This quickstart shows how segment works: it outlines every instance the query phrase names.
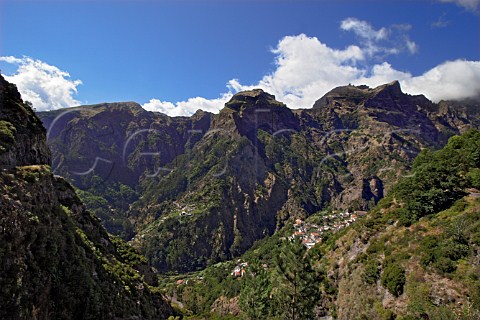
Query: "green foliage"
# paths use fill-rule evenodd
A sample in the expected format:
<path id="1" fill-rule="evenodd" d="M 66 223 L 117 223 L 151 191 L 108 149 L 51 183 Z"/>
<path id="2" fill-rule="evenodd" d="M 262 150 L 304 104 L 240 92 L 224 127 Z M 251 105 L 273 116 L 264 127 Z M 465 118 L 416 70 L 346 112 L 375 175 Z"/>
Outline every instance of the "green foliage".
<path id="1" fill-rule="evenodd" d="M 268 318 L 270 303 L 270 296 L 272 289 L 271 279 L 269 273 L 261 265 L 258 261 L 253 263 L 249 266 L 248 271 L 244 277 L 240 294 L 239 299 L 240 307 L 248 319 L 266 319 Z"/>
<path id="2" fill-rule="evenodd" d="M 423 239 L 418 250 L 422 255 L 421 262 L 424 267 L 431 265 L 442 274 L 451 273 L 456 270 L 456 264 L 455 262 L 464 257 L 469 253 L 469 246 L 462 241 L 463 240 L 456 239 L 446 234 L 439 236 L 428 236 Z"/>
<path id="3" fill-rule="evenodd" d="M 233 265 L 230 263 L 220 263 L 209 267 L 193 276 L 187 276 L 181 280 L 185 282 L 180 285 L 173 284 L 168 286 L 167 293 L 170 295 L 176 294 L 178 298 L 183 304 L 186 310 L 196 315 L 208 315 L 210 318 L 210 311 L 214 302 L 221 297 L 232 298 L 239 295 L 241 286 L 241 279 L 234 278 L 230 274 Z M 177 276 L 171 278 L 175 281 L 182 278 Z"/>
<path id="4" fill-rule="evenodd" d="M 452 137 L 444 148 L 436 152 L 424 151 L 416 158 L 411 175 L 400 182 L 393 190 L 394 197 L 399 198 L 404 204 L 404 210 L 398 213 L 405 225 L 424 216 L 438 212 L 447 208 L 464 195 L 464 188 L 477 184 L 478 172 L 480 165 L 480 131 L 471 130 L 461 136 Z"/>
<path id="5" fill-rule="evenodd" d="M 467 180 L 470 185 L 475 188 L 480 189 L 480 168 L 472 168 L 467 174 Z"/>
<path id="6" fill-rule="evenodd" d="M 294 241 L 284 241 L 276 256 L 274 277 L 272 281 L 272 294 L 273 306 L 270 313 L 275 317 L 294 319 L 307 319 L 313 317 L 313 309 L 320 296 L 319 279 L 316 273 L 312 268 L 311 262 L 306 253 L 306 249 L 298 239 Z"/>
<path id="7" fill-rule="evenodd" d="M 6 151 L 14 144 L 15 140 L 15 136 L 16 130 L 15 126 L 11 123 L 7 121 L 3 120 L 0 120 L 0 152 L 4 152 Z"/>
<path id="8" fill-rule="evenodd" d="M 375 284 L 378 279 L 380 275 L 380 271 L 378 262 L 374 259 L 370 259 L 365 263 L 365 267 L 363 277 L 363 281 L 368 284 Z"/>
<path id="9" fill-rule="evenodd" d="M 391 261 L 387 261 L 385 267 L 384 265 L 383 272 L 381 278 L 382 284 L 388 289 L 390 293 L 397 297 L 403 293 L 403 288 L 406 280 L 405 275 L 405 270 L 396 262 Z"/>

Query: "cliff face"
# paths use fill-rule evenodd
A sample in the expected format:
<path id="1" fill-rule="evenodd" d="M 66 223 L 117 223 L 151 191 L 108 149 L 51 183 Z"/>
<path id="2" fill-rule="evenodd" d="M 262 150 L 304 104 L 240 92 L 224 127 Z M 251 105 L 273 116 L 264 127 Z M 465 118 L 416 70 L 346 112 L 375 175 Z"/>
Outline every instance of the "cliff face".
<path id="1" fill-rule="evenodd" d="M 173 312 L 161 295 L 153 293 L 147 283 L 153 284 L 144 259 L 125 243 L 109 235 L 101 225 L 99 220 L 87 211 L 68 182 L 52 173 L 50 169 L 50 153 L 46 145 L 45 130 L 29 106 L 22 101 L 14 85 L 8 83 L 0 76 L 0 123 L 3 127 L 0 138 L 2 142 L 0 181 L 0 319 L 157 319 L 166 318 Z"/>
<path id="2" fill-rule="evenodd" d="M 84 112 L 71 111 L 71 117 L 65 117 L 65 123 L 50 132 L 49 139 L 57 172 L 65 172 L 77 186 L 104 197 L 103 202 L 87 195 L 90 204 L 98 211 L 116 202 L 123 203 L 100 215 L 105 223 L 111 227 L 111 217 L 129 227 L 133 243 L 143 250 L 152 263 L 162 271 L 175 270 L 185 271 L 203 267 L 210 261 L 223 260 L 240 254 L 250 247 L 254 241 L 274 232 L 290 217 L 306 217 L 326 207 L 364 209 L 371 207 L 382 198 L 409 167 L 422 148 L 439 148 L 453 135 L 478 126 L 476 106 L 468 104 L 458 110 L 452 106 L 433 103 L 423 96 L 413 96 L 402 93 L 398 81 L 375 88 L 348 86 L 336 88 L 317 101 L 311 110 L 292 110 L 261 89 L 235 94 L 217 116 L 200 112 L 189 118 L 183 117 L 171 118 L 160 114 L 141 111 L 137 113 L 126 107 L 120 111 L 113 105 L 82 107 Z M 89 169 L 97 156 L 112 160 L 114 168 L 125 168 L 104 178 L 101 168 Z M 136 193 L 125 203 L 117 199 L 125 199 L 119 182 L 128 184 Z M 48 128 L 62 111 L 39 114 Z M 73 177 L 70 162 L 83 167 L 82 176 Z M 114 127 L 111 140 L 101 133 L 107 126 Z M 116 125 L 107 125 L 114 112 L 117 116 Z M 89 154 L 88 161 L 79 161 L 78 156 Z M 118 222 L 114 231 L 122 232 Z M 123 181 L 122 174 L 133 179 Z M 120 159 L 126 153 L 127 163 Z"/>
<path id="3" fill-rule="evenodd" d="M 45 134 L 45 130 L 41 122 L 35 115 L 33 111 L 28 105 L 24 104 L 15 86 L 9 83 L 0 76 L 0 104 L 2 107 L 0 110 L 0 166 L 5 167 L 13 167 L 18 165 L 50 163 L 50 151 L 46 143 Z"/>

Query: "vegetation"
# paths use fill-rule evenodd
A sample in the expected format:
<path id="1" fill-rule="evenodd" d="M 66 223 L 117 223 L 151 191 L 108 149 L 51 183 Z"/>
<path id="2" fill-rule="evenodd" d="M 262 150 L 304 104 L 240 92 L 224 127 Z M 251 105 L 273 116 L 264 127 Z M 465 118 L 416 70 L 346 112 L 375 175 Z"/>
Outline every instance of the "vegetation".
<path id="1" fill-rule="evenodd" d="M 68 183 L 62 180 L 55 180 L 48 166 L 25 166 L 0 175 L 1 195 L 0 218 L 2 229 L 0 236 L 0 268 L 2 275 L 0 282 L 2 307 L 0 313 L 1 318 L 28 319 L 43 315 L 58 319 L 90 319 L 123 317 L 127 315 L 141 315 L 146 318 L 155 319 L 172 312 L 159 294 L 155 294 L 144 281 L 149 277 L 145 267 L 146 260 L 120 239 L 111 238 L 105 231 L 96 218 L 82 209 L 81 204 Z M 46 202 L 42 199 L 57 199 L 56 192 L 61 192 L 60 203 L 56 200 Z"/>
<path id="2" fill-rule="evenodd" d="M 15 86 L 6 82 L 0 75 L 0 146 L 5 148 L 5 143 L 10 144 L 8 155 L 0 154 L 0 263 L 0 319 L 109 319 L 126 318 L 163 319 L 174 313 L 157 290 L 151 288 L 151 271 L 141 256 L 121 240 L 112 238 L 101 225 L 98 219 L 85 209 L 71 185 L 62 178 L 54 175 L 50 168 L 50 152 L 46 146 L 45 130 L 29 104 L 22 101 Z"/>
<path id="3" fill-rule="evenodd" d="M 398 198 L 404 205 L 398 212 L 403 222 L 409 224 L 424 216 L 438 212 L 447 208 L 459 199 L 465 195 L 465 188 L 478 186 L 478 175 L 480 164 L 480 132 L 471 130 L 461 136 L 453 136 L 444 148 L 435 152 L 424 150 L 416 159 L 413 165 L 411 176 L 404 179 L 394 189 L 393 196 Z"/>
<path id="4" fill-rule="evenodd" d="M 439 319 L 477 319 L 480 315 L 479 292 L 480 278 L 475 274 L 479 271 L 477 254 L 480 229 L 480 199 L 468 196 L 468 188 L 475 188 L 475 177 L 479 166 L 480 132 L 472 130 L 461 136 L 453 137 L 443 149 L 434 152 L 425 150 L 416 160 L 411 172 L 370 213 L 368 217 L 347 230 L 340 236 L 324 242 L 319 250 L 326 252 L 320 263 L 326 266 L 329 276 L 323 281 L 331 284 L 323 289 L 328 298 L 335 301 L 329 308 L 331 313 L 343 318 L 357 317 L 387 319 L 416 319 L 420 318 Z M 393 300 L 381 293 L 386 289 L 394 296 Z M 356 258 L 349 263 L 337 262 L 352 256 Z M 331 291 L 331 285 L 337 289 Z"/>
<path id="5" fill-rule="evenodd" d="M 382 279 L 382 283 L 391 293 L 397 297 L 403 293 L 403 287 L 405 283 L 405 270 L 397 263 L 392 261 L 386 263 L 383 269 Z"/>
<path id="6" fill-rule="evenodd" d="M 15 129 L 14 125 L 9 122 L 4 120 L 0 120 L 0 152 L 4 152 L 8 150 L 13 144 L 15 140 L 15 137 L 14 139 L 16 129 Z"/>
<path id="7" fill-rule="evenodd" d="M 134 170 L 139 161 L 142 148 L 160 149 L 165 159 L 152 161 L 156 168 L 163 167 L 155 176 L 151 167 L 136 172 L 132 181 L 106 181 L 98 176 L 84 177 L 82 199 L 117 233 L 129 239 L 129 219 L 135 222 L 136 234 L 132 241 L 165 278 L 161 277 L 164 293 L 173 299 L 184 317 L 200 318 L 303 319 L 329 315 L 343 319 L 399 319 L 465 317 L 478 318 L 480 285 L 477 253 L 479 245 L 478 200 L 466 196 L 469 188 L 478 188 L 480 183 L 480 132 L 472 130 L 461 136 L 451 138 L 446 147 L 439 151 L 424 150 L 413 163 L 412 169 L 393 190 L 388 188 L 411 163 L 414 154 L 426 146 L 439 147 L 447 136 L 462 129 L 449 124 L 445 117 L 428 109 L 431 105 L 420 97 L 403 96 L 413 114 L 403 113 L 387 92 L 377 100 L 375 96 L 382 90 L 391 90 L 386 87 L 374 89 L 356 87 L 336 90 L 342 96 L 328 95 L 314 110 L 293 113 L 269 96 L 253 91 L 237 94 L 219 115 L 201 125 L 195 120 L 177 120 L 168 118 L 133 120 L 128 125 L 129 132 L 140 128 L 159 127 L 157 131 L 138 143 L 127 160 L 129 170 Z M 321 244 L 308 251 L 302 244 L 288 240 L 291 217 L 305 218 L 339 201 L 355 209 L 372 208 L 367 218 L 340 232 L 325 233 Z M 82 228 L 75 228 L 75 235 L 89 254 L 99 260 L 104 270 L 123 286 L 125 293 L 136 297 L 144 277 L 132 267 L 146 262 L 139 254 L 113 239 L 108 240 L 116 247 L 114 254 L 101 246 L 102 241 Z M 405 133 L 378 134 L 379 127 L 394 130 L 418 126 L 439 134 L 426 135 Z M 113 157 L 118 147 L 102 141 L 100 149 Z M 234 277 L 231 270 L 245 262 L 243 277 Z M 203 128 L 197 138 L 187 137 L 188 128 Z M 80 119 L 87 128 L 99 128 L 93 120 Z M 89 130 L 74 135 L 79 142 L 89 137 Z M 28 173 L 24 179 L 33 183 L 40 178 Z M 388 196 L 375 206 L 385 190 L 389 191 Z M 126 133 L 127 121 L 122 121 L 120 132 Z M 68 155 L 84 156 L 79 148 Z M 261 105 L 265 112 L 257 114 L 255 108 Z M 206 134 L 210 126 L 221 129 Z M 40 218 L 31 216 L 33 223 Z"/>

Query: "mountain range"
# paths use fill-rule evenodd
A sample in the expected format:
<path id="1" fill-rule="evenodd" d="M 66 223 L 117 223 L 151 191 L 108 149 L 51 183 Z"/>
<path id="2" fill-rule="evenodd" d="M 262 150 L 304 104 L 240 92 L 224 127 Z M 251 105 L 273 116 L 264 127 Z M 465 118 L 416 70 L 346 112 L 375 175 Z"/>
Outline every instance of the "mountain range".
<path id="1" fill-rule="evenodd" d="M 269 318 L 364 319 L 478 319 L 480 307 L 479 265 L 480 107 L 477 101 L 442 101 L 435 104 L 421 95 L 413 96 L 403 93 L 397 81 L 374 88 L 351 85 L 335 88 L 317 101 L 311 109 L 293 110 L 260 89 L 236 93 L 217 115 L 198 110 L 192 117 L 172 117 L 144 110 L 136 102 L 112 103 L 35 113 L 30 103 L 23 101 L 15 86 L 0 77 L 0 317 L 6 319 L 164 319 L 177 316 L 195 319 Z M 306 236 L 322 239 L 307 250 L 304 241 Z"/>
<path id="2" fill-rule="evenodd" d="M 480 128 L 480 107 L 477 101 L 442 101 L 434 104 L 422 95 L 413 96 L 404 93 L 396 81 L 374 88 L 351 85 L 335 88 L 317 101 L 310 109 L 291 109 L 271 95 L 259 89 L 236 93 L 218 114 L 198 111 L 190 117 L 170 117 L 160 113 L 144 111 L 137 103 L 108 103 L 37 113 L 47 130 L 48 144 L 52 151 L 52 167 L 55 173 L 63 176 L 75 186 L 87 207 L 99 217 L 108 231 L 124 238 L 141 251 L 158 272 L 184 272 L 201 269 L 212 263 L 240 256 L 257 241 L 278 231 L 292 218 L 306 218 L 324 209 L 368 210 L 387 194 L 396 182 L 408 172 L 416 156 L 424 149 L 440 149 L 451 136 L 463 133 L 472 128 Z"/>

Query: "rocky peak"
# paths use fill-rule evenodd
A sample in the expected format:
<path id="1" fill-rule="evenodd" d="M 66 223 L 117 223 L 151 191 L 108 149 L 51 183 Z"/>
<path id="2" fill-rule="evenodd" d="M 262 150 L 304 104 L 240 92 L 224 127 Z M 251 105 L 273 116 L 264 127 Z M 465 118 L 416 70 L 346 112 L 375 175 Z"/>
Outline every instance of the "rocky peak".
<path id="1" fill-rule="evenodd" d="M 346 86 L 342 86 L 335 88 L 326 94 L 321 98 L 314 103 L 313 109 L 320 109 L 324 108 L 329 105 L 333 106 L 341 104 L 346 104 L 350 106 L 354 106 L 359 104 L 369 97 L 371 94 L 372 89 L 367 86 L 363 85 L 359 86 L 350 85 Z"/>
<path id="2" fill-rule="evenodd" d="M 399 81 L 395 80 L 387 84 L 381 85 L 377 87 L 372 90 L 374 92 L 375 96 L 390 97 L 395 98 L 399 98 L 404 95 L 401 88 Z"/>
<path id="3" fill-rule="evenodd" d="M 226 103 L 225 107 L 220 113 L 215 125 L 218 128 L 233 130 L 247 137 L 251 140 L 255 138 L 258 128 L 272 134 L 284 130 L 298 130 L 299 125 L 298 120 L 290 109 L 283 103 L 276 100 L 275 96 L 263 91 L 262 89 L 254 89 L 247 91 L 239 92 L 232 97 L 230 101 Z"/>
<path id="4" fill-rule="evenodd" d="M 283 103 L 279 102 L 275 99 L 275 96 L 265 92 L 261 89 L 252 89 L 254 90 L 243 91 L 238 93 L 234 95 L 231 99 L 224 107 L 231 109 L 235 111 L 243 111 L 248 109 L 257 108 L 255 109 L 275 106 L 280 107 L 286 107 Z"/>
<path id="5" fill-rule="evenodd" d="M 430 110 L 434 109 L 434 104 L 423 95 L 410 95 L 403 92 L 398 81 L 393 81 L 393 82 L 379 86 L 373 89 L 370 89 L 371 95 L 364 103 L 365 108 L 379 109 L 402 112 L 402 113 L 409 112 L 415 112 L 419 109 Z"/>
<path id="6" fill-rule="evenodd" d="M 51 155 L 46 143 L 46 131 L 41 122 L 36 116 L 29 103 L 23 101 L 15 85 L 8 82 L 0 75 L 0 166 L 5 167 L 10 167 L 27 165 L 50 164 Z"/>

